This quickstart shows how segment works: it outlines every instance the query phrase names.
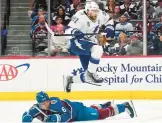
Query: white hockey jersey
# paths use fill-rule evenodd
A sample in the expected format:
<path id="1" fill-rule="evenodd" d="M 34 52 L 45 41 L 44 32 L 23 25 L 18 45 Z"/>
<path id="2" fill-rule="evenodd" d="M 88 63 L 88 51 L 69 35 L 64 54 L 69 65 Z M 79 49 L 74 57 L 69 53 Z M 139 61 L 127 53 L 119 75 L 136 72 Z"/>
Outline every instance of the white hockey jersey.
<path id="1" fill-rule="evenodd" d="M 109 15 L 105 12 L 104 12 L 101 10 L 100 10 L 96 20 L 94 23 L 91 19 L 90 21 L 90 19 L 86 14 L 84 9 L 79 11 L 72 17 L 72 18 L 71 22 L 67 25 L 71 28 L 67 28 L 69 29 L 65 30 L 65 34 L 71 34 L 71 31 L 75 29 L 77 29 L 83 32 L 84 33 L 97 33 L 99 32 L 99 28 L 103 25 L 107 26 L 109 24 L 114 25 L 114 22 L 111 18 L 111 21 Z M 89 36 L 85 36 L 85 40 L 86 39 L 90 42 L 96 43 L 98 42 L 97 39 L 96 35 L 87 35 Z M 73 37 L 71 36 L 67 38 L 71 39 Z"/>

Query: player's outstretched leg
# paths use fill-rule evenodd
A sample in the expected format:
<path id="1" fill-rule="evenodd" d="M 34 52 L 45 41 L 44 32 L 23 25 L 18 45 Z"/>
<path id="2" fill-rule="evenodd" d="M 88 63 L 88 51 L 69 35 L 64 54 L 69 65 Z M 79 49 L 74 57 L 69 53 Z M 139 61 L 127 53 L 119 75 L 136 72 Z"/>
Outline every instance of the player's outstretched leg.
<path id="1" fill-rule="evenodd" d="M 111 106 L 111 102 L 108 102 L 104 104 L 100 104 L 99 106 L 93 105 L 90 107 L 97 109 L 99 114 L 99 119 L 103 119 L 114 116 L 121 113 L 126 112 L 124 111 L 128 112 L 129 115 L 132 119 L 134 116 L 134 111 L 132 107 L 130 106 L 129 102 L 126 102 L 122 104 L 112 105 Z"/>

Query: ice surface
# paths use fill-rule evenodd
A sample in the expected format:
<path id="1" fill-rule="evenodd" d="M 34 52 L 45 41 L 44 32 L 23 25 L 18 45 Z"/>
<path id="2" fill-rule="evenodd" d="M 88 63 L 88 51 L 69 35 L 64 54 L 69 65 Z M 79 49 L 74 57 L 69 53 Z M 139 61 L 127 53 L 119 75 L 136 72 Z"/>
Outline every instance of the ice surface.
<path id="1" fill-rule="evenodd" d="M 162 100 L 158 101 L 147 100 L 143 101 L 141 100 L 139 101 L 135 100 L 137 101 L 133 101 L 137 112 L 138 117 L 131 119 L 128 115 L 127 113 L 120 114 L 120 115 L 105 119 L 106 120 L 95 121 L 90 121 L 85 123 L 89 123 L 127 123 L 162 123 Z M 0 122 L 11 123 L 21 123 L 22 114 L 30 108 L 35 102 L 33 101 L 26 101 L 24 102 L 0 102 Z M 89 106 L 92 104 L 97 104 L 105 102 L 106 101 L 98 101 L 92 100 L 94 101 L 83 101 L 85 105 Z M 115 101 L 117 100 L 113 101 L 116 103 L 121 103 L 125 101 L 126 100 L 118 101 L 120 100 Z M 34 122 L 38 122 L 38 120 L 34 120 Z M 81 121 L 80 123 L 82 123 Z"/>

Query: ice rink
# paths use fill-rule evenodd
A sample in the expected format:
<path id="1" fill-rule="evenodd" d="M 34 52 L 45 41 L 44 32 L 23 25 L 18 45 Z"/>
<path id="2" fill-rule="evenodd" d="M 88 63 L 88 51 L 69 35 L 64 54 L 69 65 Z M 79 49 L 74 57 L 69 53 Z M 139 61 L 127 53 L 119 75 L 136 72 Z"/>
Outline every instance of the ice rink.
<path id="1" fill-rule="evenodd" d="M 90 122 L 97 123 L 135 123 L 162 123 L 162 100 L 160 101 L 152 101 L 148 100 L 142 101 L 141 100 L 139 101 L 135 100 L 137 101 L 133 101 L 135 106 L 136 110 L 138 116 L 132 119 L 129 117 L 127 113 L 124 113 L 114 117 L 108 118 L 104 120 L 96 121 L 91 121 L 85 123 L 92 123 Z M 21 123 L 21 119 L 23 112 L 29 109 L 35 102 L 33 101 L 27 101 L 25 102 L 0 102 L 0 110 L 1 108 L 0 115 L 0 122 L 3 123 Z M 89 106 L 92 104 L 97 104 L 106 102 L 104 101 L 96 101 L 92 100 L 94 101 L 83 101 L 85 105 Z M 125 102 L 125 100 L 119 101 L 120 100 L 115 101 L 117 100 L 113 101 L 116 103 L 120 103 Z M 34 120 L 33 122 L 39 122 L 38 120 Z"/>

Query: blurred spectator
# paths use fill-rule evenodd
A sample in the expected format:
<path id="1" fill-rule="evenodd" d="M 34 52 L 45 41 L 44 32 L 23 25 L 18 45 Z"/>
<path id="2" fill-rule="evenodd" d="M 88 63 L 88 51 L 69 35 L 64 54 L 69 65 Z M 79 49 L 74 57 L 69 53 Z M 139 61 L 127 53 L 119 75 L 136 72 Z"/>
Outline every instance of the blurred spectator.
<path id="1" fill-rule="evenodd" d="M 47 37 L 47 32 L 48 32 L 45 26 L 45 19 L 44 15 L 40 15 L 39 18 L 39 20 L 38 24 L 33 27 L 32 26 L 31 36 L 33 39 L 34 45 L 35 43 L 34 49 L 35 47 L 36 52 L 44 51 L 44 50 L 47 46 L 47 39 L 46 41 Z"/>
<path id="2" fill-rule="evenodd" d="M 5 54 L 5 50 L 7 45 L 7 40 L 8 30 L 1 25 L 1 45 L 0 49 L 2 53 L 3 56 Z M 0 55 L 1 55 L 1 54 L 0 53 Z"/>
<path id="3" fill-rule="evenodd" d="M 155 24 L 154 27 L 154 31 L 156 31 L 156 33 L 159 37 L 160 35 L 158 34 L 162 32 L 162 14 L 160 17 L 160 22 Z"/>
<path id="4" fill-rule="evenodd" d="M 104 54 L 102 55 L 110 55 L 109 52 L 110 48 L 111 48 L 110 44 L 106 41 L 106 39 L 105 35 L 99 35 L 99 40 L 98 38 L 99 42 L 99 46 L 100 44 L 103 48 L 103 49 Z"/>
<path id="5" fill-rule="evenodd" d="M 85 3 L 81 2 L 81 4 L 80 2 L 76 9 L 76 11 L 78 11 L 82 9 L 84 9 Z"/>
<path id="6" fill-rule="evenodd" d="M 56 17 L 56 25 L 52 25 L 51 27 L 52 31 L 56 32 L 57 26 L 64 24 L 63 23 L 63 18 L 61 16 L 57 16 L 59 17 Z"/>
<path id="7" fill-rule="evenodd" d="M 115 22 L 119 23 L 119 19 L 121 15 L 120 14 L 120 7 L 118 6 L 116 6 L 114 11 L 114 15 L 113 18 L 115 21 Z"/>
<path id="8" fill-rule="evenodd" d="M 128 46 L 129 46 L 128 43 L 127 35 L 125 33 L 121 33 L 119 34 L 118 43 L 116 43 L 112 49 L 113 49 L 112 52 L 113 50 L 112 55 L 126 55 Z"/>
<path id="9" fill-rule="evenodd" d="M 150 4 L 150 0 L 147 0 L 147 14 L 151 17 L 149 18 L 153 18 L 153 14 L 155 11 L 154 7 L 151 5 Z M 138 18 L 142 19 L 143 11 L 143 6 L 141 6 L 137 13 L 138 17 Z"/>
<path id="10" fill-rule="evenodd" d="M 118 30 L 116 31 L 116 35 L 118 35 L 120 31 L 117 31 L 120 30 L 125 32 L 129 31 L 133 31 L 134 29 L 132 24 L 127 21 L 127 19 L 126 15 L 121 15 L 119 21 L 120 21 L 116 26 L 115 30 Z"/>
<path id="11" fill-rule="evenodd" d="M 138 34 L 133 34 L 130 38 L 130 44 L 127 48 L 127 55 L 142 55 L 143 53 L 143 42 L 141 42 L 138 38 Z"/>
<path id="12" fill-rule="evenodd" d="M 136 2 L 136 6 L 137 10 L 138 11 L 142 5 L 142 0 L 140 0 Z"/>
<path id="13" fill-rule="evenodd" d="M 132 3 L 131 4 L 131 0 L 124 0 L 124 2 L 120 7 L 120 11 L 121 9 L 120 13 L 123 14 L 127 14 L 129 19 L 137 19 L 137 13 L 136 15 L 137 10 L 136 5 Z"/>
<path id="14" fill-rule="evenodd" d="M 77 8 L 80 2 L 80 0 L 72 0 L 73 4 L 71 4 L 70 9 L 70 14 L 71 18 L 77 11 Z"/>
<path id="15" fill-rule="evenodd" d="M 151 21 L 147 21 L 147 30 L 148 34 L 153 31 L 153 26 L 155 24 Z M 138 22 L 135 26 L 135 30 L 141 30 L 142 32 L 143 28 L 143 21 Z M 147 16 L 147 20 L 150 19 L 148 14 Z"/>
<path id="16" fill-rule="evenodd" d="M 8 31 L 7 29 L 3 28 L 2 24 L 1 26 L 1 36 L 3 37 L 7 37 Z"/>
<path id="17" fill-rule="evenodd" d="M 160 18 L 160 17 L 162 14 L 162 0 L 158 0 L 158 7 L 155 8 L 155 13 L 154 18 Z"/>
<path id="18" fill-rule="evenodd" d="M 55 33 L 58 34 L 63 34 L 64 32 L 64 25 L 60 24 L 56 26 L 56 28 Z"/>
<path id="19" fill-rule="evenodd" d="M 46 16 L 42 15 L 40 17 L 39 15 L 39 20 L 38 24 L 37 24 L 33 27 L 32 28 L 31 33 L 31 37 L 46 37 L 47 35 L 47 30 L 45 26 L 45 17 Z"/>
<path id="20" fill-rule="evenodd" d="M 158 49 L 158 54 L 161 55 L 162 55 L 162 33 L 161 33 L 159 38 Z"/>
<path id="21" fill-rule="evenodd" d="M 39 8 L 41 7 L 42 8 L 46 11 L 47 11 L 47 1 L 45 0 L 31 0 L 31 4 L 30 8 L 28 12 L 29 16 L 30 14 L 32 18 L 37 15 L 38 9 Z"/>
<path id="22" fill-rule="evenodd" d="M 57 11 L 57 8 L 60 6 L 64 6 L 65 7 L 65 11 L 68 12 L 70 11 L 70 5 L 72 4 L 72 0 L 51 0 L 51 11 L 52 13 Z"/>
<path id="23" fill-rule="evenodd" d="M 69 45 L 70 45 L 68 40 L 67 40 L 65 36 L 51 36 L 50 43 L 50 47 L 51 45 L 50 50 L 50 54 L 53 56 L 69 56 L 70 54 L 68 50 L 69 50 Z M 56 34 L 63 34 L 64 32 L 64 27 L 61 23 L 57 28 L 56 30 Z M 47 47 L 45 50 L 45 52 L 49 52 Z"/>
<path id="24" fill-rule="evenodd" d="M 39 8 L 41 7 L 44 8 L 44 10 L 47 10 L 47 1 L 45 0 L 31 0 L 31 5 L 30 10 L 36 9 L 37 11 L 38 9 Z"/>
<path id="25" fill-rule="evenodd" d="M 56 13 L 52 13 L 52 18 L 54 22 L 52 23 L 55 24 L 57 23 L 55 21 L 57 16 L 61 16 L 63 19 L 63 25 L 68 25 L 68 22 L 69 24 L 71 17 L 70 19 L 70 14 L 65 12 L 65 8 L 63 6 L 59 6 Z"/>
<path id="26" fill-rule="evenodd" d="M 105 9 L 106 12 L 110 12 L 110 11 L 114 13 L 115 8 L 116 4 L 115 0 L 107 0 L 107 3 Z"/>
<path id="27" fill-rule="evenodd" d="M 38 11 L 38 15 L 34 17 L 33 17 L 31 26 L 33 26 L 37 24 L 38 24 L 39 20 L 39 16 L 44 15 L 46 21 L 47 23 L 48 17 L 47 19 L 47 14 L 45 14 L 45 12 L 43 8 L 39 8 Z"/>
<path id="28" fill-rule="evenodd" d="M 110 12 L 107 12 L 110 17 L 110 18 L 114 18 L 114 13 L 112 11 L 108 11 Z"/>

